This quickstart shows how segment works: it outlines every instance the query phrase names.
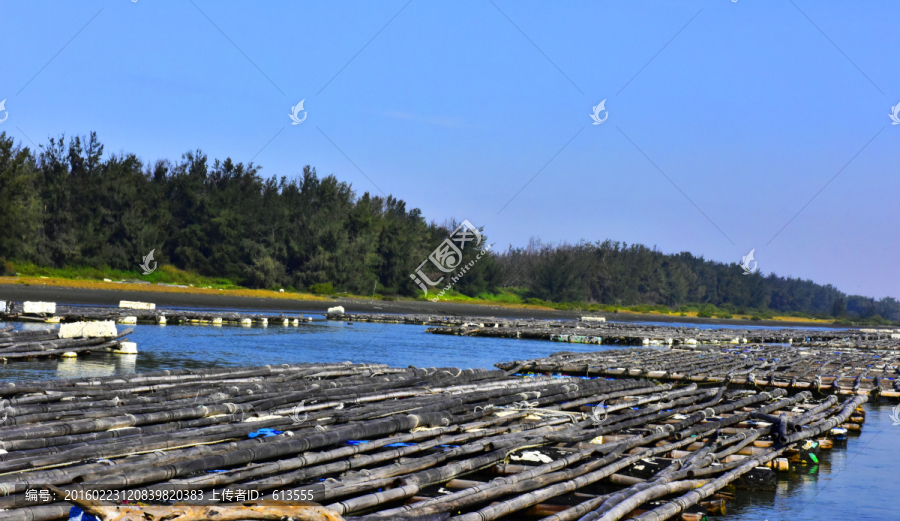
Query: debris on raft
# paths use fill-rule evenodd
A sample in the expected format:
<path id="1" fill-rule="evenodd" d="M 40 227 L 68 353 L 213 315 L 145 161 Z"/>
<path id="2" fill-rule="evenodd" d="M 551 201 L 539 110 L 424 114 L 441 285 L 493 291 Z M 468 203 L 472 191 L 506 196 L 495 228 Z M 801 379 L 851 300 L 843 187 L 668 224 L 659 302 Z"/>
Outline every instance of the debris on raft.
<path id="1" fill-rule="evenodd" d="M 108 520 L 134 510 L 134 501 L 155 500 L 145 519 L 192 519 L 332 519 L 401 519 L 479 521 L 532 518 L 548 521 L 587 520 L 615 521 L 643 512 L 644 519 L 701 518 L 708 512 L 721 512 L 739 488 L 769 487 L 775 472 L 809 465 L 819 451 L 833 447 L 831 434 L 860 430 L 866 396 L 814 400 L 810 391 L 727 391 L 725 386 L 658 384 L 646 379 L 585 378 L 584 374 L 516 376 L 505 370 L 400 367 L 348 362 L 153 372 L 95 378 L 0 383 L 4 420 L 0 425 L 0 504 L 3 520 L 44 521 L 67 518 L 73 506 Z M 229 508 L 187 509 L 179 505 L 225 505 Z M 312 501 L 328 510 L 296 509 Z M 741 485 L 732 494 L 722 491 L 729 484 Z M 562 367 L 572 357 L 555 357 Z"/>
<path id="2" fill-rule="evenodd" d="M 449 335 L 546 340 L 574 343 L 633 346 L 648 345 L 675 345 L 771 343 L 813 347 L 852 347 L 864 349 L 900 349 L 900 330 L 888 329 L 847 329 L 814 330 L 762 328 L 744 329 L 737 328 L 703 329 L 693 327 L 601 322 L 586 319 L 574 320 L 501 319 L 491 317 L 471 317 L 426 315 L 356 314 L 328 313 L 325 318 L 333 320 L 438 326 L 425 330 L 430 333 Z"/>
<path id="3" fill-rule="evenodd" d="M 188 310 L 156 309 L 155 304 L 138 302 L 121 301 L 119 308 L 70 306 L 44 302 L 29 302 L 19 303 L 0 300 L 0 321 L 46 322 L 51 323 L 78 321 L 88 321 L 111 320 L 124 324 L 146 323 L 163 325 L 170 324 L 199 324 L 212 325 L 237 324 L 246 326 L 257 325 L 297 325 L 313 320 L 302 315 L 264 314 L 219 311 L 211 310 Z"/>
<path id="4" fill-rule="evenodd" d="M 842 395 L 873 394 L 895 398 L 900 397 L 900 379 L 895 378 L 900 371 L 900 354 L 858 349 L 809 348 L 792 346 L 752 345 L 737 346 L 686 346 L 676 349 L 630 348 L 591 352 L 559 352 L 540 359 L 507 362 L 496 364 L 499 368 L 516 372 L 553 373 L 588 376 L 643 377 L 684 383 L 695 382 L 759 386 L 769 388 L 808 389 L 823 393 L 831 392 Z"/>
<path id="5" fill-rule="evenodd" d="M 65 324 L 57 328 L 22 330 L 14 331 L 12 326 L 0 327 L 0 362 L 23 360 L 27 361 L 40 358 L 74 357 L 94 351 L 103 351 L 126 354 L 137 354 L 136 344 L 127 341 L 126 336 L 133 332 L 133 328 L 129 328 L 120 333 L 116 330 L 115 322 L 101 322 Z"/>

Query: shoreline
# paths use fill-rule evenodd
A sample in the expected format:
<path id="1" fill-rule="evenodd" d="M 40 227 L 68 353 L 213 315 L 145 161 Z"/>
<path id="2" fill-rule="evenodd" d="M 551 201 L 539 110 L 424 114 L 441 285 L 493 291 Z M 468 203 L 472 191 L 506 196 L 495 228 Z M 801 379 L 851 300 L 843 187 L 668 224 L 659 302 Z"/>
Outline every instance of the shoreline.
<path id="1" fill-rule="evenodd" d="M 845 329 L 856 327 L 809 321 L 724 319 L 625 312 L 613 313 L 609 312 L 565 311 L 485 304 L 404 300 L 390 301 L 345 297 L 298 298 L 293 294 L 280 294 L 265 290 L 239 290 L 245 295 L 236 295 L 229 292 L 196 288 L 177 288 L 169 286 L 153 286 L 145 288 L 138 284 L 89 283 L 93 285 L 112 286 L 90 288 L 65 286 L 59 283 L 59 278 L 52 283 L 40 283 L 33 280 L 28 284 L 0 282 L 0 300 L 23 301 L 29 300 L 46 301 L 69 304 L 117 306 L 120 299 L 152 302 L 162 307 L 186 307 L 208 309 L 240 309 L 324 313 L 329 307 L 342 306 L 347 312 L 450 315 L 459 316 L 492 316 L 500 318 L 573 319 L 583 316 L 601 316 L 612 322 L 648 322 L 758 326 L 774 327 L 783 326 L 819 327 Z"/>

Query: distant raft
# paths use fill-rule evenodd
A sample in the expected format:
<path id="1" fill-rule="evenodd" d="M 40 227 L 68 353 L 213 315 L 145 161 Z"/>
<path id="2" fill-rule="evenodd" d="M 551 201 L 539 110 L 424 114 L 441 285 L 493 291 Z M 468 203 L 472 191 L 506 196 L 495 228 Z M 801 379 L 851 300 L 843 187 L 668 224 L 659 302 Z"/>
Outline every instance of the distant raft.
<path id="1" fill-rule="evenodd" d="M 616 349 L 593 352 L 562 351 L 545 358 L 497 363 L 497 367 L 508 371 L 590 376 L 625 377 L 641 377 L 683 383 L 691 382 L 717 384 L 751 385 L 760 387 L 805 390 L 843 395 L 876 395 L 892 398 L 900 397 L 900 354 L 858 349 L 813 348 L 781 345 L 766 345 L 752 344 L 736 346 L 683 346 L 671 349 L 639 348 Z"/>
<path id="2" fill-rule="evenodd" d="M 297 326 L 300 322 L 311 322 L 311 317 L 296 315 L 227 312 L 212 310 L 180 310 L 158 309 L 154 303 L 122 300 L 117 307 L 91 307 L 60 305 L 46 302 L 29 302 L 19 303 L 7 301 L 0 301 L 0 320 L 13 321 L 57 323 L 96 321 L 111 321 L 121 324 L 156 324 L 160 325 L 173 324 L 217 325 L 231 324 L 238 325 L 246 324 L 264 326 L 270 323 Z"/>

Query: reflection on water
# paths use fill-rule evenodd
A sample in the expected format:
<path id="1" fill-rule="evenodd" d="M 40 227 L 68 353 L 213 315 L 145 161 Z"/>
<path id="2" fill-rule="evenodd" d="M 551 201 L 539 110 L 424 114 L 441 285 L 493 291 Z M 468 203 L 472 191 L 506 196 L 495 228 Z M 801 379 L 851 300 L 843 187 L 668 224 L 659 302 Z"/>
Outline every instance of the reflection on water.
<path id="1" fill-rule="evenodd" d="M 109 376 L 117 374 L 135 373 L 138 355 L 118 354 L 105 354 L 93 354 L 79 358 L 65 358 L 57 361 L 55 378 L 69 378 L 90 377 Z"/>
<path id="2" fill-rule="evenodd" d="M 385 363 L 393 366 L 444 367 L 491 367 L 497 361 L 543 357 L 558 351 L 590 351 L 612 349 L 616 347 L 579 344 L 563 344 L 546 341 L 460 337 L 427 334 L 422 326 L 315 321 L 296 326 L 271 325 L 267 328 L 137 325 L 130 339 L 138 344 L 139 355 L 93 354 L 72 359 L 15 362 L 0 366 L 0 380 L 44 379 L 121 374 L 154 370 L 312 362 L 332 362 L 349 360 L 366 363 Z M 895 467 L 900 463 L 897 447 L 900 442 L 900 426 L 891 426 L 891 406 L 866 404 L 867 420 L 860 435 L 851 437 L 846 446 L 820 452 L 820 465 L 780 474 L 776 492 L 739 492 L 735 501 L 729 501 L 727 514 L 716 519 L 761 521 L 844 520 L 900 519 L 900 506 L 895 505 L 896 483 Z M 47 324 L 24 324 L 27 329 L 46 328 Z"/>
<path id="3" fill-rule="evenodd" d="M 776 492 L 755 492 L 741 491 L 734 501 L 729 501 L 727 515 L 716 518 L 724 520 L 816 521 L 829 520 L 884 520 L 900 518 L 900 507 L 896 502 L 897 485 L 896 469 L 900 462 L 896 446 L 900 441 L 900 425 L 894 426 L 890 416 L 892 404 L 865 404 L 867 416 L 860 435 L 851 435 L 844 447 L 836 442 L 834 449 L 820 452 L 818 466 L 801 467 L 788 473 L 780 473 Z"/>

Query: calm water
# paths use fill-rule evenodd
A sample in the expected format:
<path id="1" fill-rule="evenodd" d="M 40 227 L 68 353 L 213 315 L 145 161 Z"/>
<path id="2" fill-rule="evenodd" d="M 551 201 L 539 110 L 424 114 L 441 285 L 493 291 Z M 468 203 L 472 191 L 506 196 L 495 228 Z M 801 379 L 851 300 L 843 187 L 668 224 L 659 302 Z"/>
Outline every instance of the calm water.
<path id="1" fill-rule="evenodd" d="M 177 326 L 137 325 L 130 339 L 138 344 L 139 355 L 92 354 L 81 358 L 0 365 L 0 380 L 40 379 L 106 375 L 167 369 L 342 361 L 425 367 L 493 367 L 494 362 L 539 357 L 561 350 L 592 351 L 616 347 L 526 340 L 474 338 L 425 334 L 426 326 L 331 322 L 316 320 L 322 315 L 313 315 L 315 321 L 295 327 Z M 818 468 L 790 475 L 781 474 L 777 492 L 740 492 L 736 501 L 729 502 L 728 514 L 717 519 L 762 521 L 839 520 L 859 519 L 870 520 L 900 519 L 900 506 L 893 496 L 899 490 L 895 470 L 899 464 L 900 425 L 892 426 L 890 405 L 866 404 L 867 420 L 860 435 L 851 437 L 845 447 L 822 452 Z M 48 327 L 42 324 L 14 325 L 31 329 Z M 709 328 L 722 326 L 683 324 L 692 327 Z"/>
<path id="2" fill-rule="evenodd" d="M 294 326 L 271 325 L 267 327 L 255 327 L 195 325 L 137 325 L 128 339 L 137 343 L 139 354 L 131 356 L 95 353 L 79 358 L 0 365 L 0 380 L 67 378 L 79 376 L 102 376 L 122 373 L 151 371 L 165 369 L 263 365 L 289 363 L 351 361 L 358 363 L 381 363 L 401 367 L 412 365 L 419 367 L 480 367 L 492 369 L 494 363 L 508 360 L 542 357 L 561 350 L 595 350 L 606 346 L 525 341 L 512 339 L 463 338 L 425 333 L 427 326 L 365 323 L 348 323 L 322 320 L 315 321 Z M 46 328 L 47 324 L 16 324 L 31 329 Z"/>

